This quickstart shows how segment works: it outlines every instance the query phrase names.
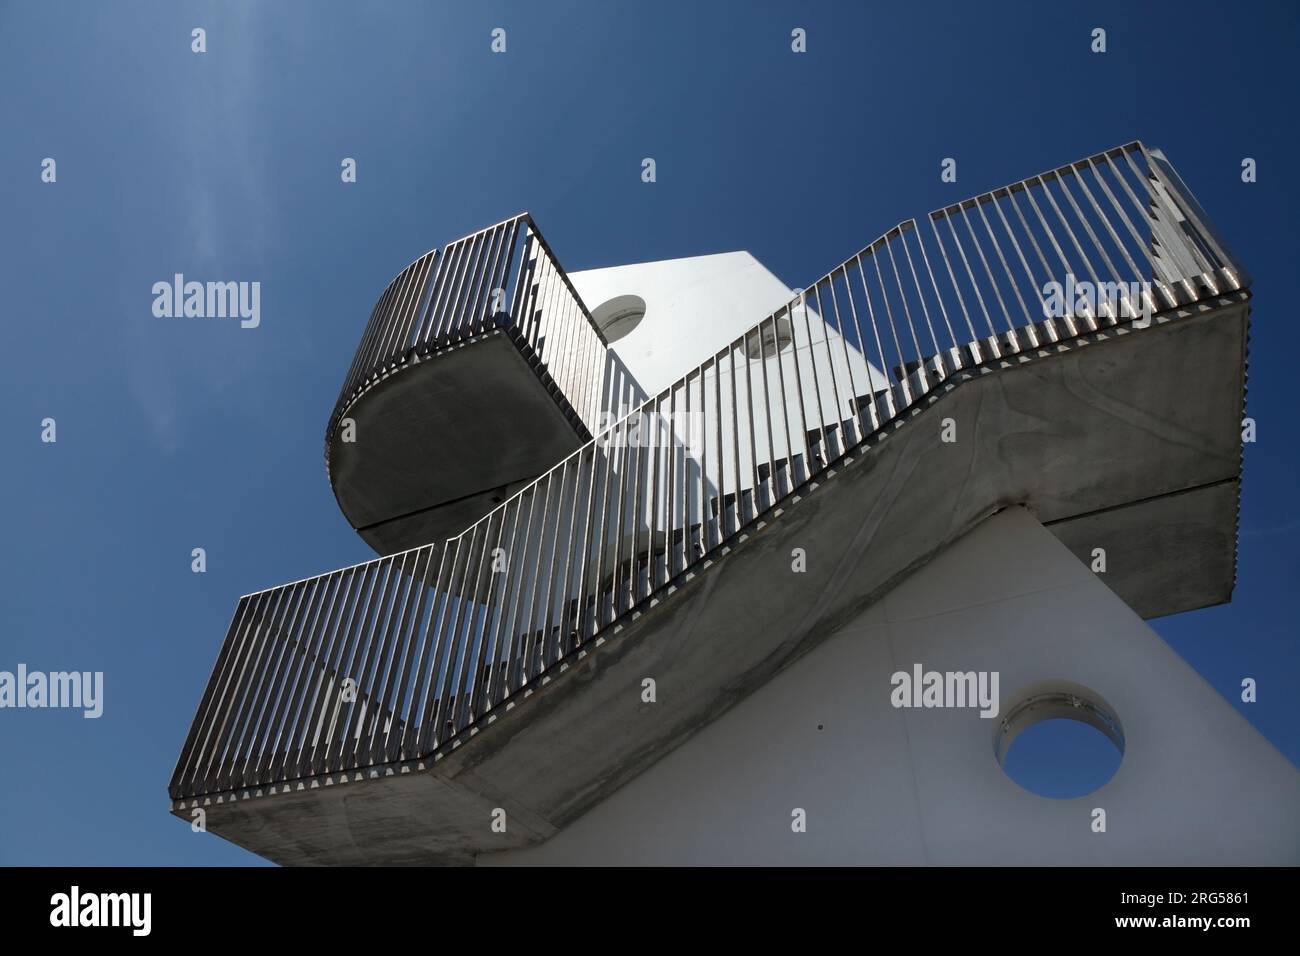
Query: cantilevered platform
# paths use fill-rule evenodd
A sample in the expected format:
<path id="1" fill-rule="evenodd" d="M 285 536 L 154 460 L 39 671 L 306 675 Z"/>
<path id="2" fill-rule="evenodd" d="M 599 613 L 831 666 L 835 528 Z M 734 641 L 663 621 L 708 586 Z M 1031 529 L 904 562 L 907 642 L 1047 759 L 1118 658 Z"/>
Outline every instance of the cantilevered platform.
<path id="1" fill-rule="evenodd" d="M 529 216 L 523 214 L 423 255 L 396 276 L 379 299 L 326 431 L 326 465 L 339 507 L 362 538 L 382 555 L 452 536 L 590 439 L 599 400 L 597 389 L 606 354 L 604 340 Z"/>

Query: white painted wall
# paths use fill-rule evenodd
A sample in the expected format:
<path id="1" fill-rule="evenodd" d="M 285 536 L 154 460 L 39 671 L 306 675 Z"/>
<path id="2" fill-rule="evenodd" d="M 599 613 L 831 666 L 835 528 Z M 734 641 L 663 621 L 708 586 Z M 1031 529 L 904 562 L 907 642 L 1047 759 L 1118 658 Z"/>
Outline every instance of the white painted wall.
<path id="1" fill-rule="evenodd" d="M 680 479 L 672 500 L 690 504 L 671 519 L 663 508 L 654 525 L 660 530 L 700 521 L 709 498 L 755 487 L 756 465 L 804 453 L 805 432 L 854 417 L 853 398 L 885 388 L 885 377 L 843 338 L 833 323 L 824 322 L 812 303 L 795 311 L 790 325 L 794 341 L 781 352 L 750 360 L 742 349 L 728 350 L 728 346 L 795 297 L 795 290 L 788 288 L 746 251 L 629 265 L 569 274 L 574 286 L 593 313 L 612 298 L 634 293 L 646 301 L 645 319 L 630 333 L 610 346 L 614 357 L 606 368 L 604 406 L 616 421 L 720 352 L 722 356 L 660 406 L 662 415 L 692 410 L 708 427 L 704 436 L 675 434 L 667 441 L 680 448 L 689 437 L 693 451 L 680 469 Z M 637 518 L 641 531 L 651 526 L 649 500 Z M 623 467 L 616 453 L 613 474 L 618 477 Z"/>
<path id="2" fill-rule="evenodd" d="M 1097 578 L 1026 512 L 1014 507 L 992 518 L 853 622 L 591 811 L 541 846 L 482 857 L 480 864 L 913 864 L 1172 865 L 1300 863 L 1300 773 Z M 1088 687 L 1113 707 L 1124 728 L 1128 746 L 1120 769 L 1102 789 L 1082 798 L 1055 801 L 1026 792 L 1004 775 L 993 754 L 999 720 L 980 718 L 975 710 L 895 710 L 890 703 L 890 675 L 920 662 L 927 670 L 998 670 L 1003 713 L 1016 702 L 1020 690 L 1043 681 L 1066 680 Z M 1091 832 L 1091 810 L 1106 809 L 1107 833 Z M 807 833 L 791 832 L 791 811 L 807 810 Z M 673 687 L 660 684 L 658 707 L 672 707 Z"/>
<path id="3" fill-rule="evenodd" d="M 636 294 L 647 302 L 646 316 L 641 325 L 612 347 L 639 385 L 641 398 L 655 394 L 789 301 L 794 293 L 747 252 L 737 252 L 660 261 L 569 273 L 570 280 L 589 309 L 594 312 L 603 302 L 622 294 Z"/>

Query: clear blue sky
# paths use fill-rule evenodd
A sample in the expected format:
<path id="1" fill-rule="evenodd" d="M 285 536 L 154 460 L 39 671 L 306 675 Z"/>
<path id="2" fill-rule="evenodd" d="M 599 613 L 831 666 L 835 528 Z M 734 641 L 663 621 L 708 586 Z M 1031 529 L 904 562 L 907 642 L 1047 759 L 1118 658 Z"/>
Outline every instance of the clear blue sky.
<path id="1" fill-rule="evenodd" d="M 1231 605 L 1157 621 L 1154 627 L 1293 762 L 1300 761 L 1296 627 L 1300 421 L 1293 392 L 1300 335 L 1292 302 L 1297 260 L 1294 106 L 1299 8 L 1289 3 L 618 3 L 0 2 L 0 277 L 6 311 L 0 359 L 0 668 L 104 670 L 105 715 L 95 722 L 70 711 L 0 711 L 0 864 L 233 864 L 259 860 L 168 815 L 165 786 L 239 595 L 369 557 L 339 512 L 323 471 L 323 429 L 373 301 L 394 272 L 423 251 L 527 208 L 569 270 L 747 248 L 792 287 L 805 285 L 899 220 L 1135 137 L 1165 150 L 1256 279 L 1249 398 L 1260 441 L 1246 450 L 1238 587 Z M 262 281 L 261 326 L 153 317 L 151 285 L 178 272 L 197 278 Z M 792 55 L 788 39 L 793 26 L 808 30 L 808 54 Z M 1259 679 L 1259 703 L 1239 703 L 1241 677 Z M 340 184 L 340 159 L 357 158 L 359 183 Z M 939 161 L 958 158 L 958 184 L 940 183 Z M 1089 53 L 1094 26 L 1108 30 L 1108 53 Z M 207 549 L 208 573 L 190 573 L 191 548 Z M 489 32 L 508 30 L 508 53 L 491 55 Z M 58 184 L 40 183 L 42 158 L 57 159 Z M 42 418 L 57 419 L 58 444 L 40 443 Z M 194 26 L 207 28 L 207 54 L 189 51 Z M 641 183 L 640 160 L 655 157 L 659 182 Z M 1259 182 L 1241 183 L 1240 161 L 1258 160 Z"/>

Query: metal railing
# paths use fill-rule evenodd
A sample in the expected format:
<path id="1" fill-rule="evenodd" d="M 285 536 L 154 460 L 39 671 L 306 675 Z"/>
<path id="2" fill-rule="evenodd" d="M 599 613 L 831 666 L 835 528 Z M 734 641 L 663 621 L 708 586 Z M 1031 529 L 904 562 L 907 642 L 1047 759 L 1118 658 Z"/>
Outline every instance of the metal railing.
<path id="1" fill-rule="evenodd" d="M 1247 288 L 1248 282 L 1164 157 L 1134 142 L 936 211 L 891 229 L 659 394 L 636 408 L 454 538 L 242 597 L 172 779 L 175 799 L 429 757 L 542 677 L 625 615 L 692 571 L 851 451 L 875 439 L 939 385 L 970 370 L 1095 331 Z M 1105 288 L 1105 295 L 1084 295 L 1088 284 Z"/>
<path id="2" fill-rule="evenodd" d="M 570 408 L 580 434 L 588 438 L 598 419 L 603 361 L 608 346 L 529 214 L 524 213 L 424 254 L 398 273 L 376 302 L 327 427 L 326 455 L 328 461 L 331 436 L 351 404 L 377 382 L 431 354 L 498 328 L 508 330 L 543 378 L 553 381 L 557 396 Z"/>

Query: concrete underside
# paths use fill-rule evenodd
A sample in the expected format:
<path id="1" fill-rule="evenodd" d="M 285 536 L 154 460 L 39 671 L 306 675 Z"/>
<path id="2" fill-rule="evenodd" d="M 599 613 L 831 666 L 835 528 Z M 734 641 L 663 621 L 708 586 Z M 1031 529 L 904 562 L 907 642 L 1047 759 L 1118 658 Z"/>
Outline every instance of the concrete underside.
<path id="1" fill-rule="evenodd" d="M 378 779 L 325 778 L 209 800 L 207 828 L 265 857 L 286 864 L 467 864 L 478 854 L 536 843 L 577 819 L 864 611 L 996 511 L 1019 504 L 1090 564 L 1093 548 L 1106 549 L 1106 582 L 1145 617 L 1228 601 L 1233 585 L 1247 306 L 1242 300 L 1202 307 L 1142 331 L 1114 330 L 1017 358 L 949 383 L 891 433 L 826 473 L 804 494 L 624 624 L 610 631 L 438 759 L 378 770 Z M 642 706 L 640 681 L 649 675 L 671 692 L 671 706 Z M 488 825 L 498 806 L 510 816 L 507 834 L 494 833 Z M 807 573 L 791 574 L 791 549 L 806 551 Z M 941 441 L 945 418 L 955 422 L 957 441 Z M 188 819 L 187 804 L 172 810 Z"/>
<path id="2" fill-rule="evenodd" d="M 1021 508 L 1008 508 L 984 522 L 828 639 L 601 803 L 540 845 L 480 856 L 480 865 L 1294 865 L 1300 861 L 1300 772 L 1227 701 L 1046 529 Z M 1029 697 L 1053 693 L 1077 695 L 1114 716 L 1121 759 L 1113 777 L 1079 757 L 1055 779 L 1077 781 L 1072 797 L 1047 799 L 1018 785 L 1002 768 L 995 743 L 1005 739 L 1001 724 Z M 893 675 L 920 666 L 929 672 L 998 675 L 997 691 L 965 706 L 895 708 Z M 659 684 L 659 700 L 642 708 L 675 707 L 676 687 Z M 1044 786 L 1052 774 L 1027 775 L 1022 754 L 1018 779 Z M 1047 712 L 1056 719 L 1080 719 L 1081 710 L 1067 706 Z M 1106 813 L 1106 831 L 1093 830 L 1095 808 Z M 795 807 L 805 816 L 802 833 L 791 827 Z"/>
<path id="3" fill-rule="evenodd" d="M 342 442 L 338 431 L 331 439 L 330 476 L 340 508 L 364 541 L 383 555 L 454 536 L 522 486 L 580 447 L 582 439 L 557 402 L 505 332 L 496 331 L 403 368 L 360 395 L 343 415 L 355 421 L 355 442 Z"/>

